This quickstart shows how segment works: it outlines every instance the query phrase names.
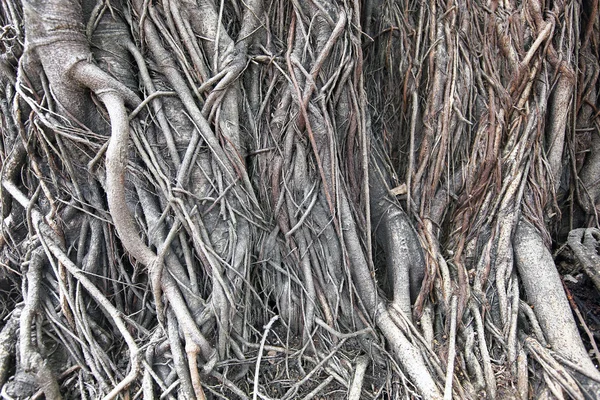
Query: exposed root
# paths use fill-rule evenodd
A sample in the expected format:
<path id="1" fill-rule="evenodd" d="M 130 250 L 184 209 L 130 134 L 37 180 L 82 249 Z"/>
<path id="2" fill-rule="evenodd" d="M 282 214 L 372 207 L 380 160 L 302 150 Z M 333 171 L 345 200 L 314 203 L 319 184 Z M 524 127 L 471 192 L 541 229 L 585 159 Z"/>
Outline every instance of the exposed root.
<path id="1" fill-rule="evenodd" d="M 549 248 L 565 240 L 599 291 L 597 205 L 600 201 L 600 147 L 597 103 L 599 22 L 597 2 L 492 2 L 488 5 L 458 1 L 226 1 L 191 0 L 135 1 L 1 0 L 0 5 L 0 142 L 1 184 L 0 289 L 4 308 L 18 307 L 0 333 L 8 343 L 0 347 L 0 380 L 3 395 L 78 398 L 309 398 L 345 396 L 352 398 L 462 398 L 599 397 L 600 375 L 585 348 Z M 595 331 L 577 314 L 592 343 Z"/>
<path id="2" fill-rule="evenodd" d="M 598 254 L 598 248 L 600 237 L 600 230 L 593 228 L 587 229 L 577 229 L 569 232 L 568 243 L 586 273 L 590 278 L 599 292 L 600 290 L 600 257 Z"/>

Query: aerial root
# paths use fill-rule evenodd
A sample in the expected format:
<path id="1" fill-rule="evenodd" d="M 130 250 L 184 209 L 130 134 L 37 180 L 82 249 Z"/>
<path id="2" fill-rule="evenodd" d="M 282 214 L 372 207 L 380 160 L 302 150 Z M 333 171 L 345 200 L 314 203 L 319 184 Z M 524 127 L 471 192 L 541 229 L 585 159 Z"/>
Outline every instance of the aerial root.
<path id="1" fill-rule="evenodd" d="M 44 249 L 38 245 L 38 247 L 32 250 L 26 275 L 27 283 L 27 296 L 25 300 L 25 304 L 21 312 L 19 328 L 19 355 L 21 372 L 26 374 L 31 373 L 37 381 L 37 383 L 44 391 L 47 399 L 56 400 L 62 399 L 58 383 L 47 362 L 40 353 L 40 347 L 44 345 L 41 343 L 34 343 L 33 329 L 35 325 L 34 320 L 41 306 L 41 293 L 42 285 L 41 278 L 45 260 L 44 253 Z M 37 334 L 37 341 L 42 338 Z"/>
<path id="2" fill-rule="evenodd" d="M 69 0 L 25 1 L 25 38 L 16 0 L 3 0 L 0 9 L 3 48 L 30 42 L 20 60 L 11 53 L 0 59 L 2 195 L 4 232 L 0 245 L 23 273 L 26 307 L 6 324 L 0 336 L 18 331 L 23 364 L 36 364 L 44 376 L 43 325 L 82 371 L 68 383 L 36 377 L 50 399 L 76 381 L 86 397 L 127 397 L 137 389 L 145 399 L 216 396 L 306 398 L 325 396 L 330 384 L 356 400 L 381 383 L 374 396 L 439 398 L 506 397 L 506 388 L 526 399 L 531 387 L 575 398 L 597 393 L 598 373 L 587 356 L 547 248 L 551 232 L 543 211 L 555 207 L 564 212 L 564 177 L 568 176 L 586 213 L 597 196 L 598 145 L 588 153 L 576 143 L 585 135 L 595 135 L 597 85 L 596 22 L 588 22 L 583 49 L 579 50 L 580 22 L 597 19 L 597 10 L 582 9 L 580 2 L 497 4 L 494 9 L 433 1 L 411 9 L 392 2 L 366 2 L 367 15 L 360 15 L 360 1 L 344 2 L 231 1 L 98 2 L 89 21 L 82 21 L 88 12 Z M 573 230 L 568 244 L 599 290 L 599 230 Z M 105 61 L 100 44 L 109 35 L 101 20 L 108 20 L 124 32 L 115 65 Z M 23 249 L 33 247 L 55 273 L 40 272 Z M 53 32 L 72 17 L 65 30 L 73 39 L 62 43 Z M 0 383 L 7 373 L 5 348 L 0 345 Z M 47 38 L 34 28 L 47 24 L 53 33 Z M 38 5 L 53 18 L 31 12 Z M 18 79 L 8 76 L 19 62 Z M 29 55 L 39 55 L 39 62 L 26 63 Z M 42 296 L 47 286 L 57 295 Z M 513 40 L 516 31 L 526 44 Z M 578 108 L 590 108 L 588 118 Z M 143 102 L 131 88 L 146 96 Z"/>
<path id="3" fill-rule="evenodd" d="M 521 337 L 530 355 L 534 357 L 542 367 L 544 371 L 544 374 L 548 374 L 551 378 L 550 380 L 559 384 L 569 395 L 575 399 L 584 399 L 584 397 L 578 386 L 577 382 L 572 378 L 570 373 L 551 356 L 546 348 L 542 347 L 540 343 L 535 339 L 531 337 Z"/>
<path id="4" fill-rule="evenodd" d="M 383 304 L 379 304 L 375 316 L 377 325 L 391 345 L 391 347 L 400 364 L 422 395 L 429 399 L 443 399 L 442 395 L 437 386 L 420 352 L 406 337 L 395 324 Z"/>

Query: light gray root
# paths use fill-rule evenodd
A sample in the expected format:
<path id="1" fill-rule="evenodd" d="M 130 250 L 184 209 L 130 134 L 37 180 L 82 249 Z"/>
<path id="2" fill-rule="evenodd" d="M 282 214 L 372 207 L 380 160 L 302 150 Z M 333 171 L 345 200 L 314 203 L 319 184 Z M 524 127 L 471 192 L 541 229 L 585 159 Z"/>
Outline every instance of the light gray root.
<path id="1" fill-rule="evenodd" d="M 418 237 L 409 218 L 398 202 L 391 194 L 384 169 L 380 167 L 381 163 L 377 162 L 377 156 L 373 156 L 373 165 L 370 169 L 370 196 L 372 225 L 378 242 L 383 246 L 386 257 L 386 269 L 391 282 L 392 302 L 410 319 L 412 318 L 411 305 L 418 295 L 424 275 L 425 267 L 425 262 Z"/>
<path id="2" fill-rule="evenodd" d="M 600 382 L 600 374 L 595 368 L 583 344 L 551 254 L 544 244 L 540 235 L 529 222 L 522 220 L 517 225 L 514 240 L 514 250 L 516 264 L 529 302 L 532 306 L 541 327 L 550 346 L 556 351 L 585 371 Z M 600 384 L 587 379 L 579 379 L 583 386 L 594 386 L 593 390 L 600 396 Z"/>
<path id="3" fill-rule="evenodd" d="M 600 239 L 600 230 L 594 228 L 586 229 L 582 228 L 573 230 L 568 234 L 568 243 L 586 273 L 591 279 L 598 291 L 600 291 L 600 256 L 597 249 Z"/>

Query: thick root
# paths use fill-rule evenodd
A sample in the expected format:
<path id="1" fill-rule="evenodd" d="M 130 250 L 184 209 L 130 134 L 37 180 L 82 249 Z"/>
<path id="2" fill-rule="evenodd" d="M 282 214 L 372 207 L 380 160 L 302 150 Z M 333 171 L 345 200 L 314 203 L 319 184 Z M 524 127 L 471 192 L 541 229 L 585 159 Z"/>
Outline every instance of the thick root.
<path id="1" fill-rule="evenodd" d="M 514 246 L 516 265 L 527 296 L 528 301 L 531 305 L 549 344 L 554 350 L 576 365 L 596 380 L 591 389 L 595 392 L 599 391 L 600 374 L 596 369 L 585 348 L 580 336 L 560 279 L 551 255 L 535 228 L 527 221 L 521 220 L 515 233 Z"/>

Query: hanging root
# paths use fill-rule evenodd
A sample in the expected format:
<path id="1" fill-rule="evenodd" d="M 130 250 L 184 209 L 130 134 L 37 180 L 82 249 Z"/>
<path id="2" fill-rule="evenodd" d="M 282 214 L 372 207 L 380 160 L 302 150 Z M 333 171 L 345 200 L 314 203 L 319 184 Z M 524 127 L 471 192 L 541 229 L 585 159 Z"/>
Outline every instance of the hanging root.
<path id="1" fill-rule="evenodd" d="M 565 242 L 599 291 L 598 217 L 600 154 L 597 101 L 599 24 L 597 2 L 492 2 L 488 5 L 458 1 L 213 1 L 203 0 L 135 1 L 0 0 L 0 161 L 1 165 L 0 280 L 3 325 L 0 335 L 0 383 L 4 397 L 91 398 L 315 398 L 319 397 L 461 399 L 465 398 L 600 397 L 600 376 L 585 347 L 595 348 L 595 328 L 578 309 L 578 292 L 567 298 L 550 249 Z M 570 307 L 588 334 L 583 342 Z"/>

